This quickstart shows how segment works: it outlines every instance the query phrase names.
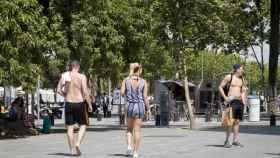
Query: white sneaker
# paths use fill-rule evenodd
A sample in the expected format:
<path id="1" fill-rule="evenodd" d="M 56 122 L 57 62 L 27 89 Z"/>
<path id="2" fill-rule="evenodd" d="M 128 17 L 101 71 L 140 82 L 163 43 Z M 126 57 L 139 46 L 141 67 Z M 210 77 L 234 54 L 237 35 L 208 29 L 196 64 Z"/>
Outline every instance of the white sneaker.
<path id="1" fill-rule="evenodd" d="M 132 154 L 132 148 L 130 147 L 128 147 L 126 153 L 127 156 L 131 156 Z"/>
<path id="2" fill-rule="evenodd" d="M 139 157 L 137 153 L 134 153 L 133 156 L 133 158 L 138 158 Z"/>

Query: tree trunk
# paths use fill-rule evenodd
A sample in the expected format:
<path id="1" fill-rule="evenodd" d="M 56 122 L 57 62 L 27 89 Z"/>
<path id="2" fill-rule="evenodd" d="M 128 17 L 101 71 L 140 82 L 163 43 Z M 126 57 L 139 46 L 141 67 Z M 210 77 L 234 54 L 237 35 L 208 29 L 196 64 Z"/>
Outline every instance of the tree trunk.
<path id="1" fill-rule="evenodd" d="M 280 1 L 278 0 L 271 0 L 271 19 L 270 24 L 271 28 L 270 39 L 270 46 L 269 65 L 269 96 L 273 98 L 276 96 L 276 85 L 277 73 L 278 57 L 279 49 L 278 51 L 279 39 L 279 13 Z"/>
<path id="2" fill-rule="evenodd" d="M 112 85 L 111 78 L 109 76 L 108 81 L 108 95 L 110 99 L 111 95 L 111 91 L 112 87 L 111 89 Z"/>
<path id="3" fill-rule="evenodd" d="M 188 106 L 184 108 L 187 109 L 188 109 L 186 115 L 188 115 L 190 119 L 190 129 L 196 129 L 196 122 L 195 117 L 193 111 L 193 109 L 191 103 L 189 92 L 189 89 L 188 80 L 186 76 L 185 79 L 184 84 L 185 88 L 185 92 L 186 102 L 185 107 L 186 105 Z M 186 110 L 185 111 L 186 113 Z"/>
<path id="4" fill-rule="evenodd" d="M 197 87 L 196 86 L 195 93 L 195 104 L 194 102 L 195 106 L 195 111 L 199 110 L 200 102 L 200 93 L 201 87 L 204 81 L 203 79 L 202 79 Z"/>

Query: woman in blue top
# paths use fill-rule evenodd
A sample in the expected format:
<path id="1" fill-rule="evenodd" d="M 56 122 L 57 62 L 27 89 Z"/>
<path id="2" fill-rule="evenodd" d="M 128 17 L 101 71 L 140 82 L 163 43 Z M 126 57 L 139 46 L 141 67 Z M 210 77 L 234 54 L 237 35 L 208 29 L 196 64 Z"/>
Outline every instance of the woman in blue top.
<path id="1" fill-rule="evenodd" d="M 134 63 L 130 64 L 130 75 L 122 82 L 121 91 L 121 95 L 125 96 L 126 97 L 127 105 L 127 142 L 128 147 L 127 148 L 127 154 L 129 157 L 132 153 L 132 148 L 131 144 L 132 134 L 133 129 L 134 129 L 135 141 L 134 139 L 133 157 L 138 157 L 138 154 L 140 142 L 140 131 L 142 123 L 142 119 L 144 118 L 145 112 L 148 108 L 148 98 L 147 100 L 148 87 L 146 81 L 142 78 L 140 76 L 142 71 L 141 67 L 142 66 L 137 63 Z"/>

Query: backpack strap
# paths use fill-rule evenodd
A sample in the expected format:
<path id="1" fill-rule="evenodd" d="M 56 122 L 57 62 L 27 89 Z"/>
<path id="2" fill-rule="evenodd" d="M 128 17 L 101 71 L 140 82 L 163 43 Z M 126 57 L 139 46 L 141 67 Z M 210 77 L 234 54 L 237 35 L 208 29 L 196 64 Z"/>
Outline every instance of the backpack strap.
<path id="1" fill-rule="evenodd" d="M 229 82 L 229 86 L 228 91 L 230 90 L 233 77 L 233 74 L 231 72 L 230 76 L 231 74 L 231 78 Z"/>
<path id="2" fill-rule="evenodd" d="M 242 75 L 241 79 L 242 81 L 242 85 L 240 90 L 242 94 L 242 90 L 244 85 L 244 77 Z"/>

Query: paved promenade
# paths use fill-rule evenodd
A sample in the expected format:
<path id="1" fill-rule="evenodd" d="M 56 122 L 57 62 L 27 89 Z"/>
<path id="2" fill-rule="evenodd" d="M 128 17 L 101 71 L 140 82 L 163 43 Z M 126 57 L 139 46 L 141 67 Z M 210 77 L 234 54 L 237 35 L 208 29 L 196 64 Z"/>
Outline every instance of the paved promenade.
<path id="1" fill-rule="evenodd" d="M 188 129 L 188 122 L 181 122 L 171 123 L 170 128 L 156 128 L 153 126 L 154 122 L 146 122 L 142 132 L 142 142 L 140 156 L 144 158 L 225 158 L 280 158 L 280 127 L 269 127 L 267 122 L 259 122 L 255 123 L 247 122 L 242 122 L 241 138 L 241 142 L 246 146 L 242 148 L 238 147 L 228 149 L 222 148 L 225 134 L 217 122 L 206 123 L 200 120 L 200 129 L 192 131 Z M 69 157 L 64 126 L 57 121 L 57 125 L 53 130 L 52 134 L 15 139 L 0 140 L 0 158 L 58 158 Z M 92 126 L 90 126 L 83 145 L 81 149 L 83 153 L 82 158 L 120 158 L 125 157 L 124 153 L 126 148 L 125 141 L 124 128 L 119 128 L 117 119 L 104 119 L 98 123 L 95 119 L 91 121 Z"/>

